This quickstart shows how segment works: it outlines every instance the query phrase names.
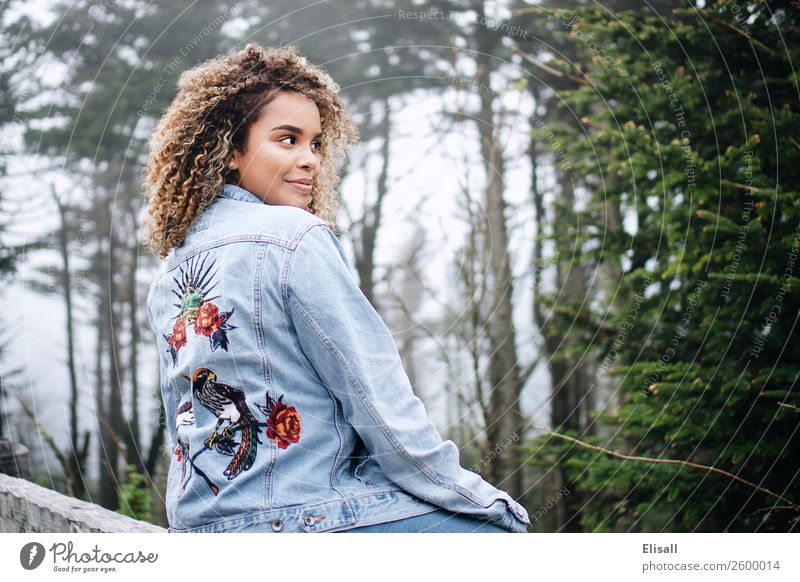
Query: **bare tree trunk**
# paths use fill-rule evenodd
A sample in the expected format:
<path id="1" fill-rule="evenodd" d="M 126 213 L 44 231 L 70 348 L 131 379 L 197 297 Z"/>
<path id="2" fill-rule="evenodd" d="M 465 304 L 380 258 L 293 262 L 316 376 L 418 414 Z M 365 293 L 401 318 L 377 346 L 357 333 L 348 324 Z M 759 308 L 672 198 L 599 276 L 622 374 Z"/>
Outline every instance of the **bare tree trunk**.
<path id="1" fill-rule="evenodd" d="M 486 178 L 485 203 L 490 239 L 484 241 L 491 249 L 488 267 L 493 280 L 491 311 L 486 325 L 488 332 L 490 400 L 493 419 L 487 427 L 490 446 L 496 446 L 510 439 L 522 438 L 526 423 L 521 411 L 520 400 L 522 385 L 517 355 L 512 301 L 513 287 L 505 212 L 506 208 L 503 189 L 504 179 L 504 162 L 493 112 L 494 96 L 492 92 L 483 90 L 479 92 L 481 105 L 476 121 L 480 138 L 480 149 L 484 162 Z M 512 446 L 501 450 L 491 464 L 489 474 L 491 479 L 515 497 L 519 497 L 523 491 L 522 472 Z M 492 31 L 484 27 L 476 27 L 476 69 L 476 86 L 489 86 L 493 62 L 490 58 L 498 41 Z M 483 1 L 475 7 L 479 17 L 485 17 Z"/>
<path id="2" fill-rule="evenodd" d="M 110 471 L 114 479 L 106 485 L 114 488 L 114 499 L 118 501 L 118 485 L 122 482 L 120 478 L 119 455 L 119 448 L 125 441 L 129 432 L 125 424 L 123 408 L 122 379 L 122 373 L 120 363 L 120 334 L 121 316 L 118 299 L 116 275 L 114 264 L 114 244 L 113 237 L 109 236 L 108 293 L 109 300 L 108 311 L 109 348 L 107 355 L 109 363 L 108 372 L 109 397 L 108 420 L 110 425 L 113 442 L 113 446 L 106 451 Z"/>
<path id="3" fill-rule="evenodd" d="M 102 447 L 100 451 L 100 463 L 101 467 L 99 495 L 101 506 L 114 510 L 118 509 L 120 476 L 119 459 L 124 431 L 123 421 L 119 350 L 119 323 L 117 283 L 114 255 L 115 249 L 114 233 L 108 199 L 104 197 L 98 197 L 95 205 L 98 239 L 98 251 L 93 273 L 97 282 L 100 299 L 100 308 L 99 323 L 104 341 L 99 347 L 102 354 L 98 362 L 98 367 L 102 368 L 103 358 L 107 363 L 107 368 L 98 385 L 97 395 L 98 405 L 98 421 L 100 425 L 102 440 Z"/>
<path id="4" fill-rule="evenodd" d="M 365 204 L 364 214 L 360 221 L 360 227 L 357 233 L 359 241 L 355 249 L 355 265 L 359 276 L 360 286 L 363 292 L 374 308 L 378 310 L 374 289 L 374 261 L 377 237 L 381 224 L 383 203 L 388 192 L 388 176 L 391 136 L 392 128 L 388 97 L 383 100 L 383 118 L 380 125 L 380 132 L 382 140 L 381 151 L 382 164 L 380 173 L 377 183 L 377 199 L 373 205 Z"/>
<path id="5" fill-rule="evenodd" d="M 402 303 L 403 316 L 397 321 L 396 329 L 402 330 L 398 333 L 399 352 L 412 387 L 417 385 L 417 373 L 414 355 L 417 337 L 414 317 L 418 312 L 423 300 L 423 289 L 420 279 L 419 251 L 424 246 L 425 235 L 420 225 L 416 225 L 411 238 L 408 242 L 407 251 L 404 258 L 399 266 L 398 298 Z"/>
<path id="6" fill-rule="evenodd" d="M 617 288 L 623 277 L 623 268 L 616 258 L 603 262 L 599 267 L 602 288 L 606 290 L 612 295 L 611 308 L 614 312 L 620 312 L 625 304 L 626 294 L 617 292 Z M 598 404 L 605 408 L 607 412 L 617 413 L 621 399 L 620 387 L 623 379 L 610 377 L 608 373 L 608 366 L 600 366 L 602 373 L 594 377 L 597 385 Z M 622 232 L 623 223 L 621 210 L 616 202 L 606 202 L 604 206 L 609 232 Z M 615 188 L 611 184 L 617 177 L 608 175 L 606 179 L 610 189 Z"/>
<path id="7" fill-rule="evenodd" d="M 587 413 L 593 406 L 593 396 L 590 392 L 593 385 L 591 371 L 590 358 L 571 356 L 563 358 L 551 358 L 549 362 L 552 381 L 551 394 L 551 425 L 555 431 L 574 431 L 583 435 L 587 434 L 588 419 Z M 571 260 L 577 249 L 565 246 L 578 244 L 572 211 L 575 207 L 574 182 L 568 172 L 562 172 L 559 177 L 559 200 L 564 204 L 556 207 L 554 224 L 563 229 L 567 235 L 560 244 L 556 266 L 556 285 L 560 292 L 560 300 L 567 304 L 584 299 L 588 292 L 585 266 L 576 264 Z M 550 493 L 554 494 L 564 486 L 570 493 L 555 508 L 554 516 L 558 523 L 558 531 L 581 532 L 580 514 L 583 503 L 574 486 L 567 476 L 566 468 L 563 464 L 556 468 L 556 477 Z M 548 353 L 553 354 L 575 344 L 578 339 L 571 331 L 566 334 L 556 331 L 547 331 L 547 325 L 543 333 Z M 563 321 L 561 326 L 554 326 L 554 330 L 570 323 Z M 553 316 L 556 320 L 565 316 Z"/>
<path id="8" fill-rule="evenodd" d="M 128 308 L 130 336 L 128 367 L 130 382 L 130 392 L 131 404 L 128 427 L 125 431 L 128 462 L 136 466 L 138 471 L 144 471 L 143 451 L 140 436 L 138 364 L 138 352 L 140 341 L 140 326 L 136 302 L 137 280 L 137 259 L 139 255 L 138 233 L 136 227 L 133 227 L 133 231 L 128 243 L 130 245 L 128 258 L 129 266 L 125 274 L 127 286 L 127 294 L 126 301 Z M 130 217 L 135 225 L 134 209 L 130 208 Z"/>
<path id="9" fill-rule="evenodd" d="M 107 387 L 106 378 L 110 376 L 110 369 L 107 374 L 104 368 L 104 355 L 110 351 L 110 324 L 108 292 L 102 283 L 103 277 L 98 276 L 99 307 L 97 323 L 97 356 L 95 364 L 95 405 L 100 434 L 100 446 L 98 451 L 99 469 L 98 497 L 101 505 L 109 509 L 117 509 L 118 503 L 116 480 L 116 472 L 113 467 L 116 457 L 116 447 L 109 422 L 109 409 L 107 405 Z M 105 254 L 102 249 L 102 243 L 98 241 L 98 248 L 94 266 L 98 272 L 102 274 Z"/>
<path id="10" fill-rule="evenodd" d="M 51 194 L 57 206 L 60 222 L 58 230 L 59 250 L 62 262 L 61 275 L 61 283 L 65 296 L 67 349 L 67 361 L 70 386 L 69 419 L 70 439 L 69 449 L 63 457 L 67 463 L 64 468 L 66 480 L 66 491 L 68 495 L 78 498 L 85 498 L 86 486 L 84 481 L 85 467 L 89 443 L 89 433 L 85 433 L 83 445 L 79 443 L 80 438 L 78 423 L 78 389 L 75 359 L 74 336 L 74 324 L 71 269 L 67 236 L 67 210 L 58 197 L 55 188 L 51 186 Z"/>

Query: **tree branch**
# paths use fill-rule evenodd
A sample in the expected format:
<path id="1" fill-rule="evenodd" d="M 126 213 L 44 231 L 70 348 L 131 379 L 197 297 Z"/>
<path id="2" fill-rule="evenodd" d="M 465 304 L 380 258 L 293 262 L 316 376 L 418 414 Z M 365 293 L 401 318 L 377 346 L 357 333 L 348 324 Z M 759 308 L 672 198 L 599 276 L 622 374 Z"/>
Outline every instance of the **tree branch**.
<path id="1" fill-rule="evenodd" d="M 545 64 L 515 46 L 511 49 L 518 54 L 529 63 L 558 78 L 565 78 L 581 85 L 588 85 L 587 81 L 578 77 L 564 73 Z"/>
<path id="2" fill-rule="evenodd" d="M 658 459 L 647 457 L 628 455 L 602 447 L 590 444 L 575 438 L 533 425 L 537 429 L 541 430 L 547 434 L 572 442 L 580 446 L 608 454 L 614 457 L 626 460 L 668 464 L 676 464 L 717 473 L 738 481 L 752 488 L 782 501 L 795 510 L 800 512 L 800 505 L 795 503 L 779 494 L 755 484 L 727 471 L 711 466 L 694 463 L 689 461 L 670 459 Z"/>

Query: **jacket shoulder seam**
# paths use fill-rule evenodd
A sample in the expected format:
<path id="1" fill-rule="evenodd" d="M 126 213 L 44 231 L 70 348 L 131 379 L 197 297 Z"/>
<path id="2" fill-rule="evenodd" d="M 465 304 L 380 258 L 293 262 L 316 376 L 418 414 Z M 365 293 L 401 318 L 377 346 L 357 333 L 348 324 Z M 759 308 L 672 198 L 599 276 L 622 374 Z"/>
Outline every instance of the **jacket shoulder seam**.
<path id="1" fill-rule="evenodd" d="M 166 270 L 170 271 L 186 260 L 198 254 L 213 248 L 230 244 L 253 242 L 258 243 L 269 243 L 276 244 L 285 248 L 291 248 L 291 241 L 275 235 L 252 233 L 231 236 L 219 239 L 206 243 L 195 248 L 183 255 L 173 257 L 168 264 Z"/>

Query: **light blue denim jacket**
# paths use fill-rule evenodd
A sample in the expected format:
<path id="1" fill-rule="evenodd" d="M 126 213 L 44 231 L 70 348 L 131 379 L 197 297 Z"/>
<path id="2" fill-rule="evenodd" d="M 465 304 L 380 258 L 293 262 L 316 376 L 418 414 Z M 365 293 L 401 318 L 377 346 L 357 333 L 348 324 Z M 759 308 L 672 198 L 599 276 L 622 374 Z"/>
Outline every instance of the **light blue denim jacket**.
<path id="1" fill-rule="evenodd" d="M 451 440 L 443 440 L 412 389 L 390 331 L 359 288 L 338 238 L 322 220 L 299 208 L 265 204 L 251 192 L 227 183 L 217 198 L 193 224 L 184 243 L 163 260 L 147 297 L 148 318 L 160 352 L 160 384 L 171 446 L 166 501 L 169 532 L 275 531 L 290 532 L 337 531 L 419 515 L 441 508 L 486 520 L 512 532 L 524 532 L 530 524 L 526 510 L 508 495 L 460 465 L 458 448 Z"/>

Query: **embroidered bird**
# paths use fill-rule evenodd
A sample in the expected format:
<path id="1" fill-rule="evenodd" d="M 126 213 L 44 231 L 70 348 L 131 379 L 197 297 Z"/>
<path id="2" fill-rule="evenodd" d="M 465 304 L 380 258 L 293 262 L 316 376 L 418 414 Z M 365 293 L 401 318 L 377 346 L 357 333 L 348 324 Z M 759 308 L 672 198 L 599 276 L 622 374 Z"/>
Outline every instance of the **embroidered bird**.
<path id="1" fill-rule="evenodd" d="M 241 441 L 238 448 L 223 474 L 230 480 L 252 467 L 257 453 L 257 444 L 262 444 L 258 437 L 258 423 L 247 405 L 243 391 L 216 381 L 216 375 L 212 370 L 205 368 L 198 368 L 191 379 L 193 396 L 217 417 L 214 433 L 204 441 L 209 450 L 218 440 L 232 439 L 234 427 L 241 431 Z M 220 434 L 219 429 L 226 419 L 228 423 Z"/>

